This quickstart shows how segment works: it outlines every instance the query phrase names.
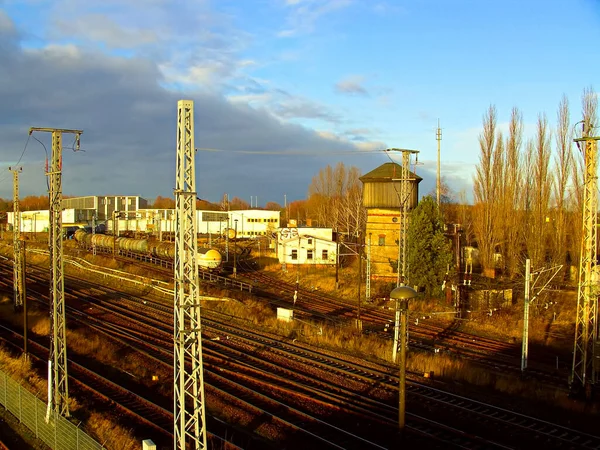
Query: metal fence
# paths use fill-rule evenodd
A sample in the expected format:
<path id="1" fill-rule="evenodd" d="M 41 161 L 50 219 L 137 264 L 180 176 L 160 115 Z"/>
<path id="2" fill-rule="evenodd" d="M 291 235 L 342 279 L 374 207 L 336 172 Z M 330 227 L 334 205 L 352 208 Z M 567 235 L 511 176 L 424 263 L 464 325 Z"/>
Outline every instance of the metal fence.
<path id="1" fill-rule="evenodd" d="M 0 403 L 22 423 L 34 433 L 36 437 L 53 449 L 62 450 L 100 450 L 105 448 L 68 420 L 53 411 L 47 424 L 45 420 L 47 405 L 11 378 L 4 372 L 0 370 Z"/>

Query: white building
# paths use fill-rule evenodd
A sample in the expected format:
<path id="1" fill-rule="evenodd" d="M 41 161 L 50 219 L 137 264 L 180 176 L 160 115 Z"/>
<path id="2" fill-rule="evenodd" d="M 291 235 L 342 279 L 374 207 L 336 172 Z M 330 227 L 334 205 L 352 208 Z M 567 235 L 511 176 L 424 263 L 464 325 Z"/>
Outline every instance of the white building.
<path id="1" fill-rule="evenodd" d="M 61 206 L 65 209 L 73 209 L 78 210 L 78 217 L 75 218 L 79 222 L 86 221 L 91 222 L 94 213 L 96 222 L 105 222 L 113 219 L 113 212 L 117 211 L 132 214 L 139 210 L 147 207 L 148 203 L 146 199 L 138 196 L 87 196 L 83 197 L 64 198 Z"/>
<path id="2" fill-rule="evenodd" d="M 262 236 L 267 236 L 276 231 L 279 226 L 280 216 L 280 211 L 251 210 L 227 211 L 197 210 L 197 233 L 202 234 L 224 235 L 227 229 L 235 230 L 237 224 L 237 238 L 254 238 Z M 148 232 L 155 231 L 170 232 L 174 231 L 175 209 L 141 209 L 127 214 L 121 213 L 122 218 L 118 220 L 118 230 L 123 231 L 137 231 Z M 112 231 L 112 220 L 107 220 L 107 229 Z"/>
<path id="3" fill-rule="evenodd" d="M 240 238 L 254 238 L 262 236 L 267 236 L 276 232 L 280 225 L 280 211 L 260 210 L 245 210 L 229 211 L 229 228 L 235 229 L 237 223 L 237 236 Z"/>
<path id="4" fill-rule="evenodd" d="M 333 232 L 331 228 L 304 228 L 286 227 L 277 230 L 277 255 L 280 263 L 285 264 L 335 264 L 337 255 L 337 245 L 333 239 Z"/>
<path id="5" fill-rule="evenodd" d="M 47 232 L 49 228 L 49 210 L 41 210 L 39 211 L 21 211 L 20 214 L 20 231 L 25 233 L 36 232 Z M 62 220 L 63 226 L 75 225 L 80 223 L 76 220 L 78 215 L 78 211 L 74 209 L 64 209 L 62 212 Z M 7 222 L 11 228 L 14 226 L 14 212 L 7 212 Z"/>

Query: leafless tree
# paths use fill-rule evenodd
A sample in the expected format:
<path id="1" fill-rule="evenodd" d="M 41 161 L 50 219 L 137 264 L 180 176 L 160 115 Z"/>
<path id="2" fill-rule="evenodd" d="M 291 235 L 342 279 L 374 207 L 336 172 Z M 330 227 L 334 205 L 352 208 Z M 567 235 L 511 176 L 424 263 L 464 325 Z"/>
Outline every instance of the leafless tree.
<path id="1" fill-rule="evenodd" d="M 519 271 L 519 257 L 522 245 L 523 227 L 523 211 L 521 207 L 523 176 L 521 162 L 521 151 L 523 135 L 523 121 L 521 112 L 516 107 L 512 109 L 509 127 L 509 132 L 505 146 L 506 153 L 502 176 L 504 187 L 500 193 L 501 211 L 502 218 L 501 223 L 502 240 L 501 250 L 505 272 L 512 279 Z"/>
<path id="2" fill-rule="evenodd" d="M 528 149 L 531 159 L 531 172 L 530 187 L 527 191 L 529 196 L 528 203 L 530 207 L 526 222 L 525 239 L 528 255 L 531 260 L 532 267 L 540 267 L 545 264 L 546 258 L 547 242 L 552 231 L 549 221 L 549 214 L 550 198 L 552 187 L 552 179 L 549 173 L 549 169 L 551 150 L 550 142 L 551 134 L 548 128 L 548 122 L 545 114 L 539 114 L 536 132 L 533 143 Z"/>
<path id="3" fill-rule="evenodd" d="M 483 130 L 479 137 L 480 153 L 480 158 L 474 179 L 475 214 L 473 224 L 482 263 L 484 270 L 495 268 L 494 257 L 496 245 L 498 244 L 497 231 L 498 224 L 494 220 L 499 182 L 495 169 L 498 165 L 496 159 L 497 155 L 496 148 L 496 120 L 497 114 L 495 106 L 490 106 L 483 119 Z"/>
<path id="4" fill-rule="evenodd" d="M 569 101 L 564 94 L 557 113 L 557 123 L 555 139 L 556 145 L 555 163 L 554 184 L 554 205 L 552 217 L 555 231 L 552 235 L 551 248 L 553 259 L 556 264 L 565 264 L 567 259 L 568 246 L 567 237 L 567 222 L 568 214 L 567 209 L 569 181 L 572 173 L 573 159 L 572 149 L 573 135 L 570 123 Z"/>
<path id="5" fill-rule="evenodd" d="M 329 165 L 318 173 L 313 179 L 308 191 L 307 207 L 309 216 L 315 220 L 322 226 L 329 226 L 339 231 L 343 231 L 356 236 L 364 227 L 366 219 L 366 214 L 362 204 L 362 184 L 359 179 L 360 175 L 359 169 L 355 167 L 348 168 L 340 161 L 334 168 Z"/>

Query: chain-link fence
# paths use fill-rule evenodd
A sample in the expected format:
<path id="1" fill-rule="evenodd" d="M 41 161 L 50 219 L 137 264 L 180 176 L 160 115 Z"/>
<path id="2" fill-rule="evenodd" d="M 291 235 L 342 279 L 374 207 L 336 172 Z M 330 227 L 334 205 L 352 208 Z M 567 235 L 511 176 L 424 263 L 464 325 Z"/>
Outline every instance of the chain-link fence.
<path id="1" fill-rule="evenodd" d="M 105 448 L 68 420 L 52 411 L 49 420 L 46 424 L 46 413 L 47 405 L 2 371 L 0 371 L 0 403 L 39 438 L 52 449 L 61 450 L 101 450 Z"/>

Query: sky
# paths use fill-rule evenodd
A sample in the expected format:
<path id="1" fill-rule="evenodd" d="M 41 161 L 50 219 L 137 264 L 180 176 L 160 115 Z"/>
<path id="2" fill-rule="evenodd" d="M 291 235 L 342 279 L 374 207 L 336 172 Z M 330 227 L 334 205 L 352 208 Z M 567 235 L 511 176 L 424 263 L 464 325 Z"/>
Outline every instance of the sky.
<path id="1" fill-rule="evenodd" d="M 505 0 L 501 1 L 449 0 L 0 0 L 0 198 L 12 198 L 12 176 L 7 167 L 20 165 L 20 195 L 46 195 L 45 154 L 50 150 L 50 134 L 37 132 L 29 139 L 29 126 L 83 129 L 80 152 L 72 152 L 72 135 L 64 135 L 63 186 L 64 195 L 138 195 L 152 200 L 158 195 L 172 197 L 175 181 L 177 100 L 194 99 L 197 196 L 217 203 L 226 194 L 260 205 L 305 199 L 312 179 L 321 169 L 339 162 L 359 168 L 364 174 L 389 161 L 401 162 L 401 155 L 382 151 L 387 148 L 418 149 L 418 164 L 412 168 L 421 178 L 420 195 L 435 190 L 437 166 L 437 120 L 442 128 L 441 177 L 453 192 L 472 198 L 473 174 L 479 158 L 478 137 L 486 109 L 495 104 L 501 129 L 507 125 L 513 106 L 522 110 L 526 133 L 530 133 L 540 113 L 545 113 L 553 127 L 559 102 L 564 94 L 570 100 L 572 122 L 580 121 L 582 89 L 600 87 L 600 0 Z"/>

